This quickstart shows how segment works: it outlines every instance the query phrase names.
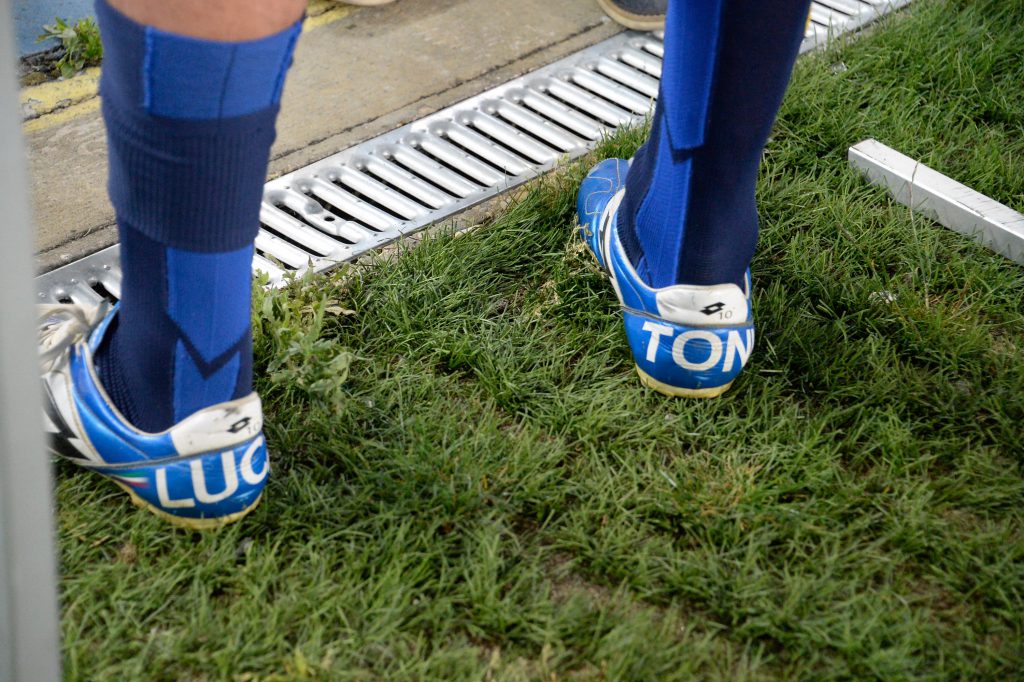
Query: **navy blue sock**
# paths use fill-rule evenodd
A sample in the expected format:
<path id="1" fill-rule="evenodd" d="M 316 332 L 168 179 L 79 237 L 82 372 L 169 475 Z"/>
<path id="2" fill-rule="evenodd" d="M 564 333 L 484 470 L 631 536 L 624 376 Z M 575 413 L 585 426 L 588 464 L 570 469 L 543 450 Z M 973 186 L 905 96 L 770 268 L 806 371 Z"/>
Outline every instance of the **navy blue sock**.
<path id="1" fill-rule="evenodd" d="M 709 0 L 705 2 L 670 0 L 666 28 L 662 83 L 649 141 L 638 151 L 628 175 L 618 225 L 624 248 L 641 277 L 654 288 L 680 283 L 703 285 L 741 283 L 756 246 L 758 227 L 755 187 L 760 158 L 790 77 L 804 30 L 810 0 Z"/>
<path id="2" fill-rule="evenodd" d="M 281 92 L 301 24 L 261 40 L 222 43 L 175 35 L 135 23 L 100 0 L 95 3 L 105 49 L 101 91 L 109 148 L 109 193 L 116 212 L 121 243 L 122 295 L 117 318 L 95 358 L 100 377 L 112 400 L 132 424 L 145 431 L 161 431 L 205 407 L 251 393 L 252 355 L 250 320 L 252 243 L 258 230 L 260 203 Z"/>

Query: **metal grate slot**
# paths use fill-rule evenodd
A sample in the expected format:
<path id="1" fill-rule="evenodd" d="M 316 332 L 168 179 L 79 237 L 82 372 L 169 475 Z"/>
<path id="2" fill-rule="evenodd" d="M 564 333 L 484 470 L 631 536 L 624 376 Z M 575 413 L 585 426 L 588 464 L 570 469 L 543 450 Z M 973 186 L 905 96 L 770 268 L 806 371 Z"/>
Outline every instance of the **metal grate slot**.
<path id="1" fill-rule="evenodd" d="M 502 146 L 507 150 L 535 164 L 543 164 L 553 162 L 558 158 L 559 154 L 535 138 L 521 132 L 514 127 L 480 111 L 475 111 L 460 115 L 460 123 L 479 132 L 483 136 Z"/>
<path id="2" fill-rule="evenodd" d="M 572 74 L 562 74 L 558 77 L 549 79 L 544 85 L 547 93 L 572 106 L 583 113 L 612 127 L 616 128 L 630 124 L 634 118 L 632 114 L 603 99 L 597 95 L 582 88 L 571 82 Z"/>
<path id="3" fill-rule="evenodd" d="M 306 249 L 315 256 L 333 258 L 343 258 L 350 255 L 349 250 L 345 246 L 315 230 L 308 229 L 304 224 L 292 216 L 273 205 L 264 204 L 261 210 L 260 220 L 265 229 L 299 247 Z"/>
<path id="4" fill-rule="evenodd" d="M 112 303 L 118 301 L 120 298 L 120 286 L 115 290 L 109 290 L 103 281 L 97 281 L 90 284 L 91 289 L 104 300 Z"/>
<path id="5" fill-rule="evenodd" d="M 522 89 L 515 89 L 509 92 L 511 99 L 550 121 L 555 125 L 580 136 L 592 143 L 600 139 L 607 128 L 573 109 L 546 95 L 536 88 L 531 87 Z"/>
<path id="6" fill-rule="evenodd" d="M 387 186 L 407 197 L 411 198 L 432 209 L 439 209 L 452 203 L 452 196 L 441 190 L 437 186 L 424 181 L 395 163 L 368 156 L 356 161 L 356 167 L 360 168 L 361 172 L 376 178 Z"/>
<path id="7" fill-rule="evenodd" d="M 444 189 L 454 197 L 461 199 L 467 199 L 484 186 L 470 181 L 462 174 L 452 170 L 447 166 L 416 150 L 416 141 L 409 140 L 407 146 L 389 145 L 384 147 L 382 151 L 388 158 L 435 186 Z"/>
<path id="8" fill-rule="evenodd" d="M 310 255 L 315 258 L 323 258 L 328 255 L 292 239 L 271 227 L 267 227 L 265 223 L 260 223 L 260 233 L 265 233 L 272 238 L 283 242 L 307 255 Z"/>
<path id="9" fill-rule="evenodd" d="M 828 8 L 843 15 L 848 19 L 857 16 L 863 9 L 863 5 L 856 0 L 818 0 L 817 5 Z"/>
<path id="10" fill-rule="evenodd" d="M 588 66 L 595 71 L 609 78 L 639 94 L 649 101 L 657 98 L 659 91 L 659 81 L 644 74 L 639 73 L 620 62 L 607 57 L 603 57 Z"/>
<path id="11" fill-rule="evenodd" d="M 79 266 L 67 276 L 48 289 L 39 291 L 38 303 L 98 303 L 102 300 L 116 301 L 120 298 L 122 277 L 116 262 L 117 253 L 114 249 L 113 256 L 115 262 L 111 263 L 96 259 L 88 263 L 81 261 L 72 265 Z"/>
<path id="12" fill-rule="evenodd" d="M 468 155 L 461 149 L 436 136 L 429 134 L 421 134 L 408 137 L 408 141 L 415 149 L 428 156 L 443 166 L 475 184 L 482 188 L 499 186 L 503 181 L 505 176 L 489 165 Z M 466 195 L 471 197 L 475 192 Z"/>
<path id="13" fill-rule="evenodd" d="M 356 245 L 363 241 L 372 239 L 375 233 L 367 229 L 356 222 L 338 214 L 324 209 L 322 205 L 316 203 L 319 212 L 312 215 L 318 220 L 329 226 L 325 231 L 332 237 L 347 245 Z M 293 214 L 301 220 L 304 215 L 300 213 Z"/>
<path id="14" fill-rule="evenodd" d="M 339 166 L 335 174 L 329 177 L 335 183 L 353 192 L 361 199 L 403 221 L 411 220 L 425 216 L 429 212 L 428 208 L 395 192 L 388 186 L 354 168 Z"/>
<path id="15" fill-rule="evenodd" d="M 334 236 L 341 236 L 340 231 L 341 227 L 336 216 L 324 210 L 323 206 L 303 193 L 294 190 L 287 186 L 283 189 L 265 194 L 263 205 L 265 208 L 269 204 L 297 218 L 303 225 L 303 230 L 307 224 L 323 233 Z"/>
<path id="16" fill-rule="evenodd" d="M 655 79 L 660 80 L 662 73 L 662 62 L 646 53 L 636 47 L 636 41 L 631 41 L 630 45 L 619 50 L 613 54 L 613 57 L 627 66 L 645 74 Z"/>
<path id="17" fill-rule="evenodd" d="M 660 60 L 664 58 L 664 47 L 661 39 L 655 40 L 645 38 L 641 38 L 636 42 L 640 49 L 653 55 Z"/>
<path id="18" fill-rule="evenodd" d="M 565 129 L 557 124 L 549 122 L 524 107 L 501 100 L 489 100 L 481 103 L 481 110 L 501 120 L 541 141 L 544 145 L 563 154 L 586 144 L 576 136 L 567 133 Z"/>
<path id="19" fill-rule="evenodd" d="M 308 191 L 319 200 L 330 211 L 341 217 L 355 222 L 377 232 L 386 232 L 393 228 L 395 221 L 395 217 L 333 183 L 327 181 L 319 177 L 313 177 L 308 180 Z"/>
<path id="20" fill-rule="evenodd" d="M 377 218 L 374 222 L 351 214 L 345 207 L 334 204 L 329 204 L 328 209 L 344 218 L 349 219 L 368 228 L 375 233 L 399 229 L 407 221 L 384 205 L 379 203 L 375 199 L 343 185 L 337 179 L 330 183 L 342 190 L 343 194 L 352 197 L 359 205 L 364 207 L 368 210 L 374 211 Z"/>
<path id="21" fill-rule="evenodd" d="M 306 266 L 312 257 L 309 253 L 296 247 L 284 240 L 263 229 L 258 232 L 255 242 L 255 249 L 266 256 L 270 256 L 282 263 L 289 269 L 297 270 Z"/>
<path id="22" fill-rule="evenodd" d="M 481 161 L 497 171 L 495 178 L 496 184 L 505 181 L 505 175 L 518 176 L 526 174 L 530 169 L 529 162 L 493 144 L 491 140 L 458 123 L 439 123 L 432 126 L 432 132 L 466 154 L 468 158 L 474 161 Z"/>
<path id="23" fill-rule="evenodd" d="M 618 107 L 628 111 L 635 115 L 647 115 L 652 109 L 653 102 L 651 97 L 642 97 L 621 84 L 596 73 L 596 65 L 584 65 L 584 68 L 573 72 L 571 78 L 574 83 Z"/>
<path id="24" fill-rule="evenodd" d="M 88 282 L 78 280 L 74 280 L 65 288 L 57 292 L 57 300 L 61 303 L 71 303 L 92 306 L 100 304 L 104 299 L 102 295 L 90 286 Z"/>
<path id="25" fill-rule="evenodd" d="M 336 216 L 330 215 L 329 228 L 323 230 L 311 229 L 306 225 L 313 222 L 312 217 L 308 217 L 303 213 L 283 204 L 272 204 L 270 208 L 275 209 L 286 216 L 296 219 L 294 223 L 302 232 L 304 237 L 309 235 L 326 233 L 331 238 L 339 240 L 344 244 L 350 244 L 354 243 L 352 240 L 343 238 L 338 234 L 341 223 L 338 223 Z M 318 219 L 322 222 L 328 222 L 321 215 Z M 261 220 L 263 220 L 263 213 L 261 213 Z M 264 207 L 265 212 L 268 207 Z"/>
<path id="26" fill-rule="evenodd" d="M 276 286 L 286 281 L 286 274 L 327 270 L 516 186 L 592 149 L 603 136 L 619 127 L 642 122 L 651 111 L 658 94 L 664 51 L 663 34 L 627 32 L 451 107 L 267 183 L 265 189 L 253 268 Z M 37 278 L 39 301 L 88 301 L 120 295 L 117 245 Z M 891 10 L 904 6 L 910 0 L 821 0 L 812 3 L 811 20 L 801 52 L 823 45 L 833 36 L 859 28 Z"/>
<path id="27" fill-rule="evenodd" d="M 267 276 L 271 286 L 277 286 L 281 284 L 285 281 L 285 271 L 278 267 L 258 253 L 254 255 L 253 268 L 254 272 L 258 274 L 262 273 Z"/>
<path id="28" fill-rule="evenodd" d="M 836 11 L 830 7 L 817 3 L 813 3 L 811 10 L 811 23 L 824 28 L 827 30 L 833 30 L 840 25 L 849 19 L 849 16 Z"/>

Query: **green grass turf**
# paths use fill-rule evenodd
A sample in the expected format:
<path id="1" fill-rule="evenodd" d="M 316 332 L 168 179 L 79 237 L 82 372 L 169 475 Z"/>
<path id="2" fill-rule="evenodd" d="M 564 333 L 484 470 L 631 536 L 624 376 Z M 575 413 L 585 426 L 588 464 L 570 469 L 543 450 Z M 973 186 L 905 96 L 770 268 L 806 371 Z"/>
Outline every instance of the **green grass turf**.
<path id="1" fill-rule="evenodd" d="M 115 486 L 62 465 L 59 474 L 64 656 L 69 680 L 400 680 L 1013 679 L 1024 671 L 1022 518 L 1024 429 L 1024 270 L 895 204 L 847 168 L 846 147 L 872 136 L 1020 210 L 1024 206 L 1024 5 L 1020 0 L 920 1 L 864 36 L 801 61 L 768 151 L 760 191 L 764 236 L 753 268 L 759 345 L 747 370 L 726 398 L 707 402 L 667 400 L 638 385 L 612 294 L 575 239 L 571 229 L 576 186 L 593 158 L 549 178 L 472 235 L 436 238 L 357 274 L 304 283 L 257 301 L 257 368 L 275 466 L 264 504 L 244 523 L 207 535 L 178 531 L 132 508 Z M 643 137 L 634 130 L 607 142 L 600 154 L 630 155 Z"/>

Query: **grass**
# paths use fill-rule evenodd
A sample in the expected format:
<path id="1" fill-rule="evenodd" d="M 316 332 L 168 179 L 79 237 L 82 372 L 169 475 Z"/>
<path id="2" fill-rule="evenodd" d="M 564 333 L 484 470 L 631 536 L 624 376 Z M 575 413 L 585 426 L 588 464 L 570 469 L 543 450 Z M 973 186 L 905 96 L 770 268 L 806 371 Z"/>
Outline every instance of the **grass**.
<path id="1" fill-rule="evenodd" d="M 1022 535 L 1024 424 L 1024 270 L 895 204 L 848 169 L 845 149 L 872 136 L 1022 211 L 1024 207 L 1024 4 L 1020 0 L 921 0 L 871 33 L 800 61 L 766 158 L 760 191 L 764 233 L 753 271 L 759 339 L 751 364 L 726 398 L 707 402 L 665 400 L 637 384 L 612 294 L 572 236 L 573 202 L 588 160 L 540 183 L 490 223 L 468 236 L 432 238 L 404 255 L 343 276 L 299 284 L 256 302 L 257 368 L 275 466 L 265 503 L 244 523 L 208 535 L 179 532 L 132 508 L 114 486 L 61 465 L 58 479 L 65 667 L 72 680 L 521 680 L 1012 679 L 1024 668 L 1024 539 Z M 605 143 L 599 154 L 629 155 L 643 131 L 628 131 Z"/>

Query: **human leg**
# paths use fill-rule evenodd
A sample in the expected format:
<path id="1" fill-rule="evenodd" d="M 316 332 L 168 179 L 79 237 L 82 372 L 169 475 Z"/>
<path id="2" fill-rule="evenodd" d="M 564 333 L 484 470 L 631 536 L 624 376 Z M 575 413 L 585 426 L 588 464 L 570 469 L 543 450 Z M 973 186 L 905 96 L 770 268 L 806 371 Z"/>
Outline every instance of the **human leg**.
<path id="1" fill-rule="evenodd" d="M 630 163 L 609 160 L 595 168 L 581 189 L 579 215 L 589 244 L 609 271 L 625 311 L 627 333 L 644 383 L 670 395 L 709 397 L 725 392 L 749 357 L 754 337 L 750 307 L 748 266 L 756 243 L 758 226 L 754 190 L 760 156 L 789 78 L 806 22 L 808 0 L 685 2 L 672 1 L 669 7 L 661 91 L 649 141 Z"/>
<path id="2" fill-rule="evenodd" d="M 753 0 L 727 0 L 723 3 L 674 3 L 670 8 L 662 86 L 650 141 L 637 153 L 628 178 L 619 232 L 632 262 L 647 282 L 657 287 L 680 283 L 711 285 L 729 282 L 741 284 L 756 244 L 757 220 L 754 192 L 760 157 L 783 96 L 801 42 L 808 4 L 808 0 L 779 0 L 770 4 Z"/>
<path id="3" fill-rule="evenodd" d="M 53 430 L 66 432 L 61 453 L 114 479 L 148 507 L 196 528 L 236 519 L 258 502 L 267 471 L 259 398 L 251 391 L 250 268 L 262 189 L 280 96 L 305 3 L 301 0 L 253 3 L 244 0 L 160 2 L 156 0 L 98 0 L 97 9 L 106 50 L 101 86 L 110 157 L 110 194 L 118 219 L 123 277 L 120 307 L 102 320 L 86 319 L 95 330 L 71 348 L 60 377 L 51 381 Z"/>

